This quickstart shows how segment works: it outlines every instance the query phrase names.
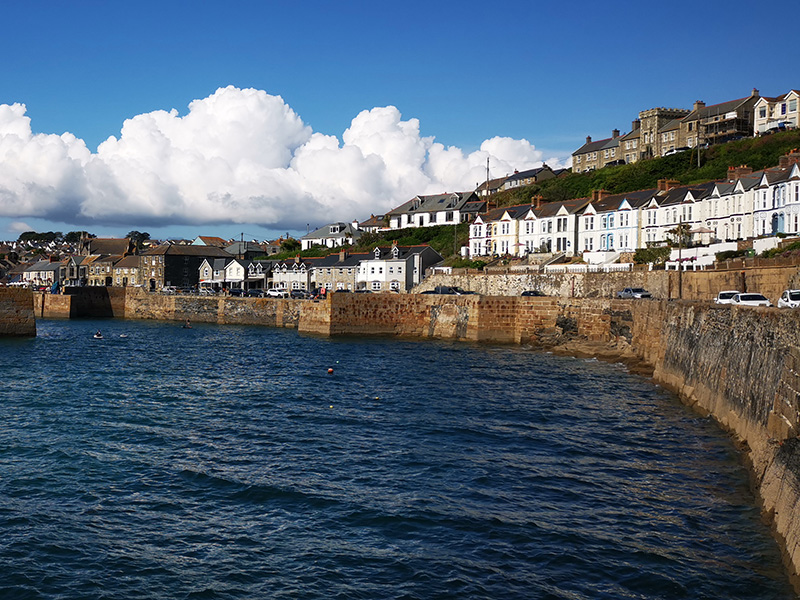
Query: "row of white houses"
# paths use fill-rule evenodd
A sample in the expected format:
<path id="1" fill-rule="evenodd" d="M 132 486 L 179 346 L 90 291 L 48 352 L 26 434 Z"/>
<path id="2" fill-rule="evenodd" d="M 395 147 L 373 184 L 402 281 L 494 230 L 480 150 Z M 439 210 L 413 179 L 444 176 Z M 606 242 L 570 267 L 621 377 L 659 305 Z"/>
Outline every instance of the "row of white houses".
<path id="1" fill-rule="evenodd" d="M 563 253 L 569 256 L 582 256 L 589 263 L 614 262 L 623 253 L 650 246 L 663 245 L 674 237 L 679 225 L 687 229 L 693 242 L 707 244 L 716 241 L 732 241 L 767 235 L 800 233 L 800 150 L 781 158 L 780 166 L 755 172 L 746 167 L 730 168 L 726 180 L 683 186 L 674 181 L 660 180 L 657 188 L 621 194 L 598 191 L 588 198 L 558 202 L 528 204 L 494 209 L 477 217 L 471 225 L 469 245 L 461 252 L 473 258 L 498 255 L 523 256 L 536 252 Z"/>

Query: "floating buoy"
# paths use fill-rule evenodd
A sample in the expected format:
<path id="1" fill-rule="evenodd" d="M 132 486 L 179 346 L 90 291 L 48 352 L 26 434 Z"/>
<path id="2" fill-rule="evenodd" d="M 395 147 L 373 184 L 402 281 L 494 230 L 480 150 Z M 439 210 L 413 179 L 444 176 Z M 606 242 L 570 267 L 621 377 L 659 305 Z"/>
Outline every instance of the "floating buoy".
<path id="1" fill-rule="evenodd" d="M 332 374 L 334 372 L 333 368 L 329 368 L 327 372 L 330 374 Z"/>
<path id="2" fill-rule="evenodd" d="M 333 407 L 333 405 L 330 405 L 329 408 L 332 409 Z"/>

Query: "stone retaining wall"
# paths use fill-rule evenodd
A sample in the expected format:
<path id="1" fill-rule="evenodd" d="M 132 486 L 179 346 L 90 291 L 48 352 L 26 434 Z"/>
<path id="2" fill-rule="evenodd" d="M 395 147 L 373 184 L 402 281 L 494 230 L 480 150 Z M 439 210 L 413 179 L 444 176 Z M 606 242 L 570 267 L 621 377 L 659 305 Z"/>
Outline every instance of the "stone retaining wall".
<path id="1" fill-rule="evenodd" d="M 775 303 L 784 289 L 800 287 L 800 279 L 797 266 L 781 266 L 768 268 L 749 268 L 740 270 L 700 271 L 653 271 L 641 270 L 626 272 L 602 273 L 556 273 L 548 274 L 508 272 L 504 273 L 457 275 L 437 274 L 425 279 L 414 291 L 430 290 L 439 285 L 460 287 L 484 295 L 519 296 L 522 291 L 533 289 L 540 290 L 549 295 L 565 298 L 610 298 L 615 296 L 616 292 L 626 287 L 642 287 L 650 291 L 655 298 L 711 301 L 719 291 L 732 289 L 763 293 Z"/>

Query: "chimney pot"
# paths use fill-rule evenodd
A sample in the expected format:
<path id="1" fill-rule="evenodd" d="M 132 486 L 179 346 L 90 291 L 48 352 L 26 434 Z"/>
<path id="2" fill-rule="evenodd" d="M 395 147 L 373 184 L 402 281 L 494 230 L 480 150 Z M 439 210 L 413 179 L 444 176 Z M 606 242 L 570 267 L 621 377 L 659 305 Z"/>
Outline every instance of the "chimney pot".
<path id="1" fill-rule="evenodd" d="M 613 131 L 612 129 L 612 139 L 616 139 L 620 135 L 620 131 L 618 129 L 614 129 Z"/>
<path id="2" fill-rule="evenodd" d="M 592 142 L 592 140 L 591 136 L 586 136 L 586 142 L 587 144 Z"/>

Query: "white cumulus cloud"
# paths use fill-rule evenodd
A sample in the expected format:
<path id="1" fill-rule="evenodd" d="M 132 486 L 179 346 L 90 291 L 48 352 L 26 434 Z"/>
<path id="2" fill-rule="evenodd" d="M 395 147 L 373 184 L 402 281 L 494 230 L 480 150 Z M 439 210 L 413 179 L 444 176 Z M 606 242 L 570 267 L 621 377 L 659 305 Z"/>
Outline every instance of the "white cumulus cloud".
<path id="1" fill-rule="evenodd" d="M 485 179 L 487 157 L 493 177 L 542 165 L 542 153 L 526 140 L 496 137 L 483 142 L 478 150 L 470 153 L 438 143 L 431 137 L 421 137 L 418 119 L 405 119 L 393 105 L 360 112 L 340 137 L 312 131 L 282 98 L 256 89 L 240 89 L 230 86 L 189 104 L 189 112 L 181 117 L 177 111 L 154 111 L 125 120 L 119 137 L 109 137 L 94 154 L 74 135 L 33 134 L 24 104 L 0 105 L 0 216 L 15 218 L 36 217 L 73 224 L 202 225 L 249 223 L 280 229 L 301 229 L 308 223 L 348 220 L 384 212 L 419 194 L 470 190 Z"/>

